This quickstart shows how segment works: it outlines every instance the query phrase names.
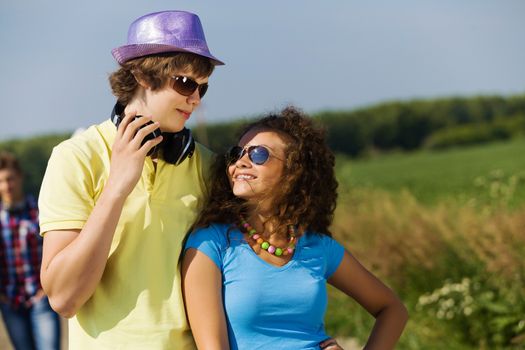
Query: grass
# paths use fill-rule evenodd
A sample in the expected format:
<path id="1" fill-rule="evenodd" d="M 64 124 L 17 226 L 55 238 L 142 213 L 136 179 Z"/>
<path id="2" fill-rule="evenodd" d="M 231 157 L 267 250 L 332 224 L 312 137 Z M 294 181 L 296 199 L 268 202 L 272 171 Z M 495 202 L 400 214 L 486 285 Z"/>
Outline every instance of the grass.
<path id="1" fill-rule="evenodd" d="M 337 157 L 337 175 L 343 191 L 354 187 L 376 188 L 394 192 L 408 191 L 424 204 L 435 204 L 444 199 L 452 197 L 456 199 L 482 198 L 490 196 L 490 184 L 484 187 L 479 184 L 486 180 L 493 183 L 496 178 L 503 186 L 507 185 L 513 175 L 520 177 L 521 183 L 525 182 L 525 137 L 505 142 L 494 143 L 473 147 L 467 147 L 440 152 L 434 151 L 420 151 L 409 154 L 392 154 L 357 160 L 350 160 L 341 156 Z M 520 185 L 515 189 L 514 202 L 525 202 L 525 186 Z"/>
<path id="2" fill-rule="evenodd" d="M 398 194 L 376 189 L 353 189 L 350 193 L 343 194 L 337 209 L 332 230 L 334 237 L 344 245 L 361 263 L 399 294 L 409 309 L 410 320 L 399 344 L 398 349 L 482 349 L 525 348 L 525 264 L 523 258 L 525 251 L 525 237 L 522 232 L 525 225 L 525 205 L 510 211 L 503 207 L 496 207 L 486 211 L 451 200 L 430 206 L 421 203 L 407 191 Z M 372 319 L 353 300 L 330 288 L 330 301 L 325 324 L 330 335 L 355 337 L 362 345 L 370 331 Z M 451 286 L 466 280 L 470 281 L 470 287 L 460 292 Z M 422 299 L 438 292 L 442 293 L 428 306 Z"/>
<path id="3" fill-rule="evenodd" d="M 334 237 L 344 244 L 364 265 L 398 293 L 409 309 L 410 320 L 398 346 L 399 349 L 525 349 L 525 320 L 523 316 L 525 308 L 525 265 L 522 260 L 525 253 L 525 156 L 525 138 L 508 141 L 438 152 L 422 151 L 406 154 L 391 154 L 355 160 L 338 156 L 336 173 L 340 183 L 340 196 L 332 230 Z M 335 289 L 329 288 L 330 299 L 326 322 L 329 334 L 355 337 L 361 345 L 366 341 L 373 319 L 352 300 Z M 472 287 L 466 295 L 450 292 L 430 306 L 421 306 L 421 297 L 448 288 L 466 278 L 472 281 Z M 447 319 L 438 316 L 453 298 L 454 304 Z M 472 300 L 471 306 L 465 306 L 468 300 Z"/>

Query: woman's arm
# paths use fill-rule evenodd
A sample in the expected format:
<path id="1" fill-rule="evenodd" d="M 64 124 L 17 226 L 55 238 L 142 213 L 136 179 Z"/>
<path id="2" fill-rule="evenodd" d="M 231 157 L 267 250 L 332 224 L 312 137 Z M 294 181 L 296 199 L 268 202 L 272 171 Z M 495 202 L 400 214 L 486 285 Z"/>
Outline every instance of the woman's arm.
<path id="1" fill-rule="evenodd" d="M 124 118 L 119 128 L 113 145 L 109 177 L 101 195 L 82 230 L 69 230 L 49 231 L 45 233 L 44 240 L 41 273 L 41 282 L 54 310 L 66 317 L 73 317 L 78 310 L 92 295 L 101 278 L 105 268 L 115 230 L 119 220 L 125 200 L 136 184 L 141 175 L 146 155 L 150 149 L 161 141 L 161 137 L 147 142 L 141 147 L 141 143 L 144 137 L 158 127 L 157 123 L 146 126 L 139 130 L 151 118 L 140 118 L 131 122 L 134 112 Z"/>
<path id="2" fill-rule="evenodd" d="M 354 299 L 376 318 L 376 321 L 369 338 L 364 348 L 365 350 L 380 349 L 393 349 L 401 334 L 405 326 L 408 319 L 408 314 L 407 310 L 398 297 L 384 284 L 367 270 L 351 255 L 345 251 L 344 256 L 338 268 L 328 281 L 329 283 Z"/>
<path id="3" fill-rule="evenodd" d="M 223 304 L 222 293 L 222 276 L 220 270 L 210 258 L 203 253 L 193 248 L 186 250 L 182 265 L 183 293 L 188 318 L 198 349 L 203 350 L 224 350 L 229 348 L 226 320 Z"/>

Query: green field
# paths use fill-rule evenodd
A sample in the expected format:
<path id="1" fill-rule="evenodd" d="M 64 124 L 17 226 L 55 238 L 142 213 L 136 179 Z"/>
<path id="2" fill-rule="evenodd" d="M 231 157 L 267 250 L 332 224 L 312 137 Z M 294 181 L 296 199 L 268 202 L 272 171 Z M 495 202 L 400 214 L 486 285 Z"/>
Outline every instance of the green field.
<path id="1" fill-rule="evenodd" d="M 525 265 L 523 257 L 525 253 L 525 211 L 525 138 L 519 138 L 506 142 L 500 142 L 439 152 L 424 150 L 418 152 L 385 154 L 361 159 L 350 159 L 338 155 L 336 172 L 340 185 L 340 196 L 332 229 L 334 236 L 341 242 L 368 268 L 396 291 L 409 308 L 410 320 L 398 346 L 399 349 L 488 349 L 525 349 Z M 327 328 L 330 334 L 355 337 L 363 345 L 374 320 L 354 302 L 340 292 L 330 289 L 331 296 L 326 321 Z M 461 291 L 460 285 L 466 281 L 471 284 Z"/>
<path id="2" fill-rule="evenodd" d="M 400 153 L 371 157 L 367 159 L 352 160 L 344 157 L 337 157 L 337 175 L 342 189 L 369 187 L 395 192 L 406 189 L 414 195 L 421 202 L 427 204 L 434 204 L 446 198 L 467 199 L 475 198 L 486 199 L 494 189 L 494 183 L 498 181 L 501 192 L 506 187 L 512 186 L 512 181 L 516 181 L 512 204 L 525 202 L 525 138 L 519 138 L 511 141 L 488 144 L 474 147 L 466 147 L 439 152 L 435 151 L 420 151 L 408 154 Z"/>

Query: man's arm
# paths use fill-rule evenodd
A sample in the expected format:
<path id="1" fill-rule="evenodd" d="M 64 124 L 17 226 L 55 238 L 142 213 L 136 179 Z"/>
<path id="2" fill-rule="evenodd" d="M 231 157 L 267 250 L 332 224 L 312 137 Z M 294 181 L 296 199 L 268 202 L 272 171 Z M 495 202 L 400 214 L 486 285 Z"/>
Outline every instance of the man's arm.
<path id="1" fill-rule="evenodd" d="M 161 136 L 140 146 L 144 137 L 158 127 L 158 122 L 138 129 L 151 119 L 141 118 L 131 122 L 134 112 L 124 118 L 117 132 L 117 136 L 113 145 L 109 178 L 84 227 L 80 230 L 67 230 L 47 231 L 44 236 L 43 255 L 41 273 L 41 282 L 54 310 L 66 317 L 73 317 L 80 307 L 90 298 L 103 275 L 112 241 L 122 210 L 125 200 L 131 192 L 140 178 L 147 153 L 162 140 Z"/>

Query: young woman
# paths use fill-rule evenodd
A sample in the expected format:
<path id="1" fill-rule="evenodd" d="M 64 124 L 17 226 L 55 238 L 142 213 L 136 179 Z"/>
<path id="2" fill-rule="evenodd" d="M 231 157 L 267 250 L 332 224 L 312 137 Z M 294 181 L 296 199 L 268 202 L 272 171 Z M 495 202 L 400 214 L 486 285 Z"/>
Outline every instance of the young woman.
<path id="1" fill-rule="evenodd" d="M 41 272 L 42 284 L 54 309 L 69 319 L 69 346 L 73 349 L 193 349 L 194 345 L 187 324 L 183 306 L 179 271 L 173 263 L 178 260 L 184 237 L 196 217 L 199 203 L 206 189 L 205 174 L 211 152 L 195 142 L 184 125 L 203 98 L 214 66 L 223 63 L 212 55 L 208 49 L 198 15 L 181 11 L 163 11 L 142 16 L 131 24 L 128 33 L 128 43 L 113 50 L 113 55 L 121 67 L 110 76 L 111 88 L 117 99 L 111 119 L 94 126 L 55 147 L 48 164 L 39 199 L 41 232 L 44 236 L 43 260 Z"/>
<path id="2" fill-rule="evenodd" d="M 331 236 L 329 229 L 335 208 L 337 183 L 334 174 L 334 157 L 326 145 L 322 132 L 313 125 L 311 120 L 296 109 L 289 107 L 277 115 L 270 115 L 247 126 L 242 132 L 237 146 L 233 147 L 225 157 L 218 157 L 213 167 L 213 181 L 210 195 L 186 244 L 183 262 L 183 290 L 189 322 L 199 349 L 340 349 L 339 345 L 325 333 L 323 320 L 327 303 L 326 281 L 353 298 L 377 319 L 365 349 L 390 349 L 394 347 L 407 321 L 407 311 L 395 294 L 369 272 Z"/>

